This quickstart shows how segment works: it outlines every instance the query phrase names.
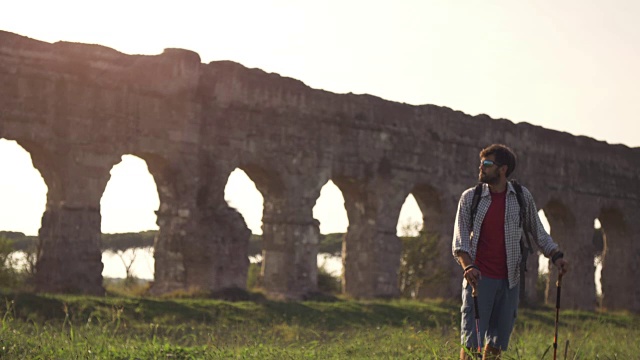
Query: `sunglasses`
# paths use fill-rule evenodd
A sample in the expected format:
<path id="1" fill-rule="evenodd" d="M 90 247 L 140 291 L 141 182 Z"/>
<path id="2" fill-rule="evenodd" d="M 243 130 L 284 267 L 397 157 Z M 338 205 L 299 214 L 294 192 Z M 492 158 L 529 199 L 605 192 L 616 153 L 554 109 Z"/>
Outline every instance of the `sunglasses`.
<path id="1" fill-rule="evenodd" d="M 484 160 L 481 162 L 481 166 L 484 168 L 490 167 L 494 165 L 498 166 L 502 166 L 502 165 L 498 163 L 491 160 Z"/>

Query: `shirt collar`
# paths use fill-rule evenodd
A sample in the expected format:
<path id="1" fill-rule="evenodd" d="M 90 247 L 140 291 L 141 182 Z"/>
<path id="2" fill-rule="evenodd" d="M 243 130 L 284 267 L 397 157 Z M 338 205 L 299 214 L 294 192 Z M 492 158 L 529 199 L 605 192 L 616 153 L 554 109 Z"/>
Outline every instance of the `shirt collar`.
<path id="1" fill-rule="evenodd" d="M 481 196 L 483 197 L 488 196 L 490 196 L 490 192 L 488 184 L 484 183 L 482 184 L 483 188 Z M 510 180 L 507 183 L 507 193 L 515 193 L 515 190 Z"/>

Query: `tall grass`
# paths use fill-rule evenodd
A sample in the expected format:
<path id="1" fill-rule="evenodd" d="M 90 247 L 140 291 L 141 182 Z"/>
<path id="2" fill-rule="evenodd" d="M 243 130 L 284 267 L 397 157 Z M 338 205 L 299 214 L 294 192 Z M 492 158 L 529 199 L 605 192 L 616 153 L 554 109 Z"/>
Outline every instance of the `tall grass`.
<path id="1" fill-rule="evenodd" d="M 134 297 L 94 297 L 17 294 L 0 292 L 2 321 L 0 329 L 0 358 L 5 359 L 334 359 L 455 359 L 459 351 L 459 305 L 452 302 L 395 300 L 389 301 L 359 301 L 339 299 L 331 302 L 280 302 L 265 300 L 250 302 L 228 302 L 211 299 L 158 299 Z M 623 313 L 597 313 L 562 311 L 561 318 L 559 355 L 563 359 L 565 343 L 569 340 L 567 359 L 640 359 L 640 316 Z M 550 347 L 553 340 L 554 312 L 550 307 L 533 310 L 524 309 L 520 312 L 509 350 L 505 354 L 504 359 L 551 359 Z"/>

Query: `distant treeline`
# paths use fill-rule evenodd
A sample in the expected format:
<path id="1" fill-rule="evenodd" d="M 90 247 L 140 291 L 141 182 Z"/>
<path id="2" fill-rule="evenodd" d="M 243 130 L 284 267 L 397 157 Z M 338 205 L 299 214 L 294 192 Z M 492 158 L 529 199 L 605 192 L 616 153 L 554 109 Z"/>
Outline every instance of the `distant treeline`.
<path id="1" fill-rule="evenodd" d="M 102 234 L 102 251 L 110 251 L 115 252 L 120 251 L 124 251 L 131 248 L 150 247 L 154 245 L 154 239 L 157 233 L 156 229 L 142 232 L 132 233 Z M 0 231 L 0 236 L 8 239 L 12 241 L 13 249 L 17 251 L 24 251 L 30 249 L 36 248 L 38 241 L 38 236 L 28 236 L 20 232 Z M 334 233 L 321 236 L 319 247 L 319 253 L 328 253 L 336 256 L 340 256 L 342 245 L 343 233 Z M 249 246 L 249 256 L 254 256 L 262 253 L 262 236 L 253 234 L 250 239 Z"/>

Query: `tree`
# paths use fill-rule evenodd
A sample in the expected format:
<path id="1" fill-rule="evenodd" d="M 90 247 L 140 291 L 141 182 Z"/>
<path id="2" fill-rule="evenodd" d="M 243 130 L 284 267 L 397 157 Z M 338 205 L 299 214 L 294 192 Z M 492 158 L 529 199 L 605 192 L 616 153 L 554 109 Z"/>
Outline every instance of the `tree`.
<path id="1" fill-rule="evenodd" d="M 418 297 L 421 289 L 424 285 L 441 281 L 446 274 L 436 265 L 436 260 L 439 255 L 437 251 L 437 235 L 426 231 L 423 229 L 416 231 L 421 228 L 421 223 L 404 225 L 403 234 L 400 238 L 402 245 L 401 262 L 398 277 L 400 291 L 403 297 L 414 298 Z M 408 235 L 417 233 L 417 236 L 408 236 Z"/>
<path id="2" fill-rule="evenodd" d="M 122 262 L 125 268 L 126 275 L 125 282 L 125 286 L 131 286 L 135 284 L 136 278 L 133 272 L 132 267 L 135 261 L 137 256 L 137 252 L 138 248 L 131 248 L 131 256 L 125 257 L 126 251 L 118 250 L 116 254 Z"/>

